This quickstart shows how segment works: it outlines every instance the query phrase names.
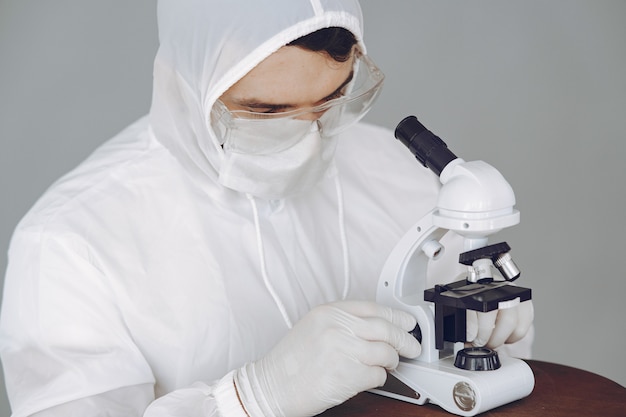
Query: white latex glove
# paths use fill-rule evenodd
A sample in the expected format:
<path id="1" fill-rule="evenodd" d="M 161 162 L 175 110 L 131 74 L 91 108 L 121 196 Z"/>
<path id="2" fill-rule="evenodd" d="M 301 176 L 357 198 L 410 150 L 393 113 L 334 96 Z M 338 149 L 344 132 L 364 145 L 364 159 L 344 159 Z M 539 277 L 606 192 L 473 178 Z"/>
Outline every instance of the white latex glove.
<path id="1" fill-rule="evenodd" d="M 407 332 L 416 326 L 416 319 L 407 313 L 369 302 L 343 301 L 316 307 L 297 323 L 267 356 L 240 369 L 236 375 L 236 384 L 243 406 L 252 417 L 256 417 L 253 410 L 260 410 L 264 416 L 287 416 L 294 417 L 314 415 L 343 402 L 360 392 L 383 385 L 387 377 L 387 370 L 395 369 L 399 361 L 399 355 L 411 358 L 418 356 L 422 349 L 416 339 Z"/>
<path id="2" fill-rule="evenodd" d="M 531 300 L 520 303 L 515 307 L 483 313 L 468 310 L 466 316 L 467 323 L 466 325 L 467 341 L 474 346 L 484 346 L 494 349 L 502 345 L 516 342 L 523 338 L 529 330 L 533 322 L 534 316 L 534 308 Z"/>

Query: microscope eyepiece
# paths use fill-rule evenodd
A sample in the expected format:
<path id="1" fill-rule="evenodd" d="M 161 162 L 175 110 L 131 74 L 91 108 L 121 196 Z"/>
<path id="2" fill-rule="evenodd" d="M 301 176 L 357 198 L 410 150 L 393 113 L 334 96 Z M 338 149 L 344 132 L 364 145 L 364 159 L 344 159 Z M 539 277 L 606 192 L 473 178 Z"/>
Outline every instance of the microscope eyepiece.
<path id="1" fill-rule="evenodd" d="M 403 143 L 409 149 L 422 165 L 429 168 L 439 176 L 448 163 L 457 158 L 447 147 L 446 143 L 421 124 L 415 116 L 408 116 L 397 125 L 395 132 L 395 137 Z"/>

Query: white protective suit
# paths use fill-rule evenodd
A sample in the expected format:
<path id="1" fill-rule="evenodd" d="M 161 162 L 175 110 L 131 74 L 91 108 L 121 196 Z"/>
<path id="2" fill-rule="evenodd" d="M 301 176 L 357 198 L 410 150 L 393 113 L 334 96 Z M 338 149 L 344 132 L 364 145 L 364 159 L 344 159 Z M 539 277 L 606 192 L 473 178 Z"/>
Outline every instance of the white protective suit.
<path id="1" fill-rule="evenodd" d="M 343 298 L 374 301 L 378 275 L 390 250 L 407 229 L 435 205 L 439 180 L 417 162 L 389 131 L 360 123 L 341 135 L 332 169 L 312 191 L 277 201 L 256 200 L 221 186 L 216 178 L 223 152 L 211 131 L 208 114 L 216 99 L 254 66 L 288 42 L 323 27 L 341 26 L 356 34 L 362 49 L 362 17 L 356 0 L 296 0 L 252 1 L 160 0 L 158 9 L 160 47 L 155 61 L 153 103 L 149 114 L 106 143 L 81 165 L 53 185 L 19 224 L 11 243 L 2 314 L 0 346 L 14 417 L 79 415 L 140 416 L 148 417 L 242 415 L 236 403 L 229 372 L 266 354 L 287 332 L 289 323 L 295 323 L 314 306 Z"/>

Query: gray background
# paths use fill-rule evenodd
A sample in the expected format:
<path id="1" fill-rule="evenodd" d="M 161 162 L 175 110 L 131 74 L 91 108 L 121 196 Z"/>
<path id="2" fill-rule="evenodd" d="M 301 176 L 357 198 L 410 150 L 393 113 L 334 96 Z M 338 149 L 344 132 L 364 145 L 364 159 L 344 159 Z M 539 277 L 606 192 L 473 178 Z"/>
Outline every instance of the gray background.
<path id="1" fill-rule="evenodd" d="M 363 0 L 368 51 L 387 75 L 385 91 L 367 119 L 393 128 L 404 115 L 415 114 L 465 160 L 482 159 L 499 168 L 516 190 L 522 224 L 502 233 L 523 272 L 522 284 L 533 288 L 536 312 L 535 358 L 566 364 L 596 372 L 626 385 L 626 362 L 620 354 L 626 343 L 624 257 L 626 174 L 623 161 L 626 156 L 626 1 L 539 0 L 454 2 L 450 1 L 383 2 Z M 0 0 L 0 272 L 6 268 L 6 250 L 13 227 L 36 199 L 55 179 L 76 165 L 99 144 L 149 110 L 152 60 L 157 47 L 154 0 L 65 1 Z M 4 393 L 0 399 L 0 417 L 10 414 Z"/>

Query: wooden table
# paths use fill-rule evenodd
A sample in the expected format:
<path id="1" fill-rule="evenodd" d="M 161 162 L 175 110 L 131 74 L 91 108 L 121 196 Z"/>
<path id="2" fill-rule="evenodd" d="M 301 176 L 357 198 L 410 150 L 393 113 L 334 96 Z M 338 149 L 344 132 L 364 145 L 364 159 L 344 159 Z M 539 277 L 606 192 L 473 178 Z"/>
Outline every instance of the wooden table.
<path id="1" fill-rule="evenodd" d="M 481 417 L 525 417 L 529 416 L 564 417 L 582 416 L 587 417 L 626 417 L 626 388 L 602 376 L 571 367 L 551 363 L 529 360 L 528 362 L 535 376 L 535 387 L 530 396 L 479 415 Z M 430 404 L 419 406 L 370 393 L 362 393 L 341 405 L 325 412 L 321 416 L 328 417 L 351 416 L 432 417 L 453 416 L 437 406 Z"/>

